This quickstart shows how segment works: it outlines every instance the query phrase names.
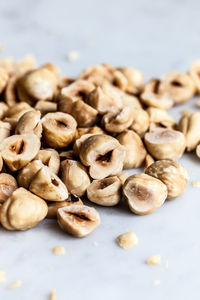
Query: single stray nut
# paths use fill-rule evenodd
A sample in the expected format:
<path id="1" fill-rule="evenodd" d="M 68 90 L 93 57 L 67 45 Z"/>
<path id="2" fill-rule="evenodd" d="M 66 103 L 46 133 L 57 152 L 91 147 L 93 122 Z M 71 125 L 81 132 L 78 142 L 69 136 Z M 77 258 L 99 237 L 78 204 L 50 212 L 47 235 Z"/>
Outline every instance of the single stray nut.
<path id="1" fill-rule="evenodd" d="M 3 141 L 0 145 L 0 151 L 3 159 L 5 163 L 8 167 L 13 172 L 22 168 L 30 162 L 37 154 L 40 148 L 40 141 L 38 137 L 36 135 L 32 134 L 24 134 L 20 135 L 13 135 L 3 140 Z"/>
<path id="2" fill-rule="evenodd" d="M 19 186 L 23 187 L 27 189 L 28 189 L 31 182 L 36 173 L 43 167 L 43 163 L 39 160 L 34 160 L 30 162 L 20 170 L 18 174 L 17 179 Z"/>
<path id="3" fill-rule="evenodd" d="M 17 183 L 15 179 L 12 175 L 5 173 L 0 173 L 0 203 L 4 203 L 18 187 Z"/>
<path id="4" fill-rule="evenodd" d="M 93 180 L 93 181 L 89 186 L 87 189 L 87 196 L 90 201 L 97 204 L 104 206 L 113 206 L 118 204 L 121 198 L 121 183 L 118 177 L 116 176 L 112 176 L 114 177 L 109 177 L 98 180 Z"/>
<path id="5" fill-rule="evenodd" d="M 150 165 L 146 170 L 145 173 L 162 181 L 167 187 L 168 192 L 167 199 L 172 199 L 177 197 L 183 194 L 184 192 L 189 179 L 187 171 L 182 165 L 177 162 L 175 162 L 171 160 L 159 160 Z"/>
<path id="6" fill-rule="evenodd" d="M 26 230 L 31 228 L 35 226 L 46 217 L 48 209 L 45 201 L 31 193 L 23 188 L 17 188 L 12 194 L 4 203 L 1 208 L 0 215 L 1 222 L 2 226 L 9 230 Z"/>
<path id="7" fill-rule="evenodd" d="M 78 237 L 83 237 L 89 235 L 100 223 L 100 218 L 99 214 L 95 208 L 89 207 L 85 205 L 73 205 L 61 208 L 58 209 L 57 214 L 58 223 L 63 230 L 72 235 Z"/>
<path id="8" fill-rule="evenodd" d="M 59 178 L 56 174 L 51 171 L 48 167 L 44 166 L 35 174 L 35 175 L 32 180 L 29 187 L 30 191 L 42 198 L 49 201 L 63 201 L 67 199 L 68 197 L 68 191 L 65 185 Z"/>
<path id="9" fill-rule="evenodd" d="M 160 265 L 161 261 L 161 256 L 157 254 L 158 255 L 153 255 L 148 258 L 147 260 L 147 264 L 150 265 Z"/>
<path id="10" fill-rule="evenodd" d="M 47 166 L 50 170 L 56 174 L 58 174 L 60 167 L 60 157 L 57 151 L 49 148 L 50 149 L 45 149 L 39 150 L 38 154 L 35 156 L 35 160 L 40 160 L 42 163 L 43 164 Z"/>
<path id="11" fill-rule="evenodd" d="M 143 215 L 151 213 L 157 209 L 163 204 L 167 197 L 167 186 L 161 181 L 153 177 L 146 174 L 136 174 L 127 178 L 123 186 L 123 193 L 126 201 L 131 211 L 136 214 Z"/>
<path id="12" fill-rule="evenodd" d="M 185 149 L 185 139 L 184 134 L 178 131 L 167 129 L 156 129 L 153 131 L 149 132 L 145 134 L 144 139 L 147 148 L 150 154 L 157 159 L 171 159 L 175 160 L 181 157 Z"/>
<path id="13" fill-rule="evenodd" d="M 137 235 L 133 232 L 127 232 L 122 234 L 117 237 L 117 242 L 121 248 L 125 249 L 126 250 L 130 249 L 138 245 L 138 239 Z"/>
<path id="14" fill-rule="evenodd" d="M 39 111 L 35 111 L 33 110 L 25 113 L 21 116 L 16 126 L 15 130 L 15 134 L 19 134 L 32 133 L 36 135 L 40 138 L 41 138 L 42 132 L 42 125 L 40 120 L 41 114 Z"/>

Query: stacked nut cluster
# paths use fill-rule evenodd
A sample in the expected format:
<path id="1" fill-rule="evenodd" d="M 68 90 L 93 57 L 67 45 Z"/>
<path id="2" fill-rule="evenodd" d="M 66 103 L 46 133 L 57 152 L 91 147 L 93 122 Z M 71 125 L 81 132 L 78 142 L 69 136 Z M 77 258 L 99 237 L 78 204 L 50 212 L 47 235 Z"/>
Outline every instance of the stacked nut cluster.
<path id="1" fill-rule="evenodd" d="M 145 84 L 145 76 L 138 70 L 128 67 L 114 68 L 107 64 L 90 66 L 75 79 L 63 76 L 53 64 L 49 63 L 38 68 L 35 59 L 30 55 L 18 62 L 11 59 L 0 60 L 0 221 L 3 227 L 9 230 L 26 230 L 35 226 L 45 218 L 56 218 L 60 227 L 68 233 L 78 237 L 86 236 L 100 224 L 100 218 L 96 209 L 83 204 L 82 200 L 86 198 L 93 203 L 104 206 L 116 206 L 122 198 L 122 192 L 131 212 L 142 215 L 153 212 L 163 204 L 166 199 L 176 198 L 184 192 L 188 179 L 187 171 L 176 160 L 181 157 L 185 150 L 191 151 L 195 150 L 200 157 L 200 113 L 185 114 L 177 124 L 167 111 L 174 105 L 188 101 L 195 93 L 200 92 L 200 61 L 193 63 L 188 73 L 170 72 L 161 79 L 153 79 Z M 145 165 L 145 173 L 132 175 L 128 179 L 125 173 L 120 174 L 123 169 L 137 168 Z"/>

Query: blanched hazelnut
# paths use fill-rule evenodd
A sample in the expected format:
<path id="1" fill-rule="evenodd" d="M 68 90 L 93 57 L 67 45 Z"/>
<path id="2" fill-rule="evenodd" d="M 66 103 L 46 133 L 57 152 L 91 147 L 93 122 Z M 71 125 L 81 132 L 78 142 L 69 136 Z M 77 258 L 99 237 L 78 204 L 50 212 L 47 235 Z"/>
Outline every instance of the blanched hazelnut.
<path id="1" fill-rule="evenodd" d="M 126 172 L 124 172 L 117 176 L 119 179 L 122 185 L 123 183 L 124 185 L 125 180 L 128 178 L 129 174 Z"/>
<path id="2" fill-rule="evenodd" d="M 116 137 L 120 144 L 124 146 L 126 150 L 126 153 L 123 166 L 124 169 L 136 168 L 142 165 L 146 155 L 146 151 L 142 141 L 140 137 L 134 131 L 130 130 L 126 130 Z"/>
<path id="3" fill-rule="evenodd" d="M 137 97 L 131 94 L 127 94 L 127 93 L 121 91 L 121 95 L 122 99 L 123 107 L 130 106 L 134 107 L 132 108 L 142 109 L 142 105 Z"/>
<path id="4" fill-rule="evenodd" d="M 28 189 L 31 182 L 36 173 L 43 167 L 43 163 L 39 160 L 34 160 L 30 162 L 19 171 L 17 179 L 19 185 L 27 189 Z"/>
<path id="5" fill-rule="evenodd" d="M 0 151 L 2 155 L 2 157 L 5 163 L 8 167 L 13 172 L 22 168 L 30 162 L 37 154 L 40 148 L 40 141 L 38 137 L 36 135 L 32 134 L 24 134 L 20 135 L 14 135 L 7 138 L 3 140 L 3 141 L 0 145 Z"/>
<path id="6" fill-rule="evenodd" d="M 5 116 L 8 110 L 8 105 L 6 103 L 2 102 L 0 102 L 0 120 L 2 120 Z"/>
<path id="7" fill-rule="evenodd" d="M 196 60 L 198 61 L 193 62 L 191 66 L 190 65 L 189 74 L 193 81 L 195 85 L 196 89 L 198 92 L 199 94 L 200 92 L 200 60 Z"/>
<path id="8" fill-rule="evenodd" d="M 96 135 L 94 134 L 88 133 L 81 136 L 81 137 L 76 139 L 73 146 L 73 150 L 75 155 L 77 156 L 79 155 L 81 146 L 84 141 L 88 138 L 93 135 Z"/>
<path id="9" fill-rule="evenodd" d="M 182 117 L 179 122 L 178 125 L 178 129 L 184 134 L 186 141 L 186 147 L 188 151 L 191 151 L 195 149 L 196 147 L 200 142 L 200 112 L 196 112 L 194 113 L 188 114 Z"/>
<path id="10" fill-rule="evenodd" d="M 9 79 L 9 77 L 8 73 L 5 68 L 4 68 L 0 66 L 0 94 L 2 93 L 6 86 Z"/>
<path id="11" fill-rule="evenodd" d="M 17 183 L 14 177 L 9 174 L 5 173 L 1 173 L 0 176 L 0 203 L 4 203 L 18 187 Z"/>
<path id="12" fill-rule="evenodd" d="M 147 153 L 145 157 L 145 165 L 144 170 L 146 170 L 150 165 L 154 163 L 154 160 L 152 156 L 148 153 Z"/>
<path id="13" fill-rule="evenodd" d="M 61 162 L 62 161 L 66 159 L 75 160 L 77 159 L 77 156 L 73 150 L 67 150 L 69 151 L 64 151 L 59 154 Z"/>
<path id="14" fill-rule="evenodd" d="M 2 171 L 3 165 L 3 160 L 0 152 L 0 173 Z"/>
<path id="15" fill-rule="evenodd" d="M 193 81 L 189 75 L 174 71 L 175 72 L 170 72 L 164 75 L 162 79 L 161 83 L 159 87 L 159 93 L 163 94 L 167 94 L 174 102 L 176 104 L 184 103 L 185 102 L 189 100 L 194 95 L 195 91 L 195 86 Z"/>
<path id="16" fill-rule="evenodd" d="M 68 191 L 65 185 L 59 178 L 56 174 L 51 171 L 48 167 L 44 166 L 35 174 L 35 175 L 32 179 L 32 180 L 29 187 L 30 191 L 42 198 L 49 201 L 57 201 L 57 202 L 66 200 L 68 197 Z"/>
<path id="17" fill-rule="evenodd" d="M 82 200 L 78 197 L 72 194 L 71 193 L 66 201 L 58 202 L 49 202 L 48 205 L 48 211 L 47 218 L 48 218 L 52 219 L 57 217 L 57 211 L 59 208 L 68 206 L 73 205 L 83 205 L 83 204 Z"/>
<path id="18" fill-rule="evenodd" d="M 102 179 L 110 175 L 116 175 L 121 172 L 123 166 L 123 162 L 125 155 L 125 150 L 116 139 L 110 136 L 106 135 L 93 135 L 88 138 L 81 144 L 80 151 L 80 160 L 85 166 L 89 166 L 89 170 L 90 176 L 94 179 Z"/>
<path id="19" fill-rule="evenodd" d="M 34 107 L 36 110 L 40 111 L 42 116 L 43 116 L 48 113 L 55 112 L 57 111 L 57 103 L 50 101 L 39 101 L 39 103 L 38 101 Z"/>
<path id="20" fill-rule="evenodd" d="M 153 131 L 149 132 L 145 134 L 144 140 L 147 148 L 150 154 L 157 159 L 171 159 L 175 160 L 181 157 L 185 149 L 185 138 L 183 134 L 181 132 L 173 130 L 167 129 L 156 129 Z"/>
<path id="21" fill-rule="evenodd" d="M 77 97 L 78 98 L 84 101 L 86 100 L 88 96 L 95 87 L 92 83 L 86 80 L 77 80 L 73 82 L 73 83 L 62 89 L 62 95 L 67 96 Z"/>
<path id="22" fill-rule="evenodd" d="M 121 183 L 118 177 L 116 176 L 112 176 L 114 177 L 109 177 L 98 180 L 93 180 L 93 181 L 89 186 L 87 189 L 87 196 L 90 201 L 97 204 L 104 206 L 113 206 L 118 204 L 121 198 Z"/>
<path id="23" fill-rule="evenodd" d="M 167 196 L 167 189 L 166 185 L 159 180 L 153 177 L 146 174 L 136 174 L 127 178 L 123 186 L 123 193 L 126 201 L 131 211 L 136 214 L 143 215 L 148 214 L 154 211 L 160 207 L 164 202 Z"/>
<path id="24" fill-rule="evenodd" d="M 10 197 L 6 200 L 2 206 L 0 213 L 0 217 L 2 226 L 9 230 L 26 230 L 31 228 L 35 226 L 46 217 L 48 209 L 47 205 L 44 200 L 34 195 L 25 189 L 23 188 L 19 188 L 14 191 Z"/>
<path id="25" fill-rule="evenodd" d="M 128 82 L 128 83 L 125 90 L 130 93 L 136 94 L 140 93 L 143 87 L 145 81 L 145 77 L 143 73 L 140 71 L 136 69 L 129 67 L 121 67 L 116 70 L 118 70 L 124 75 Z"/>
<path id="26" fill-rule="evenodd" d="M 39 160 L 50 169 L 50 170 L 56 174 L 58 174 L 60 167 L 60 157 L 57 151 L 53 149 L 41 149 L 43 150 L 39 150 L 38 154 L 36 155 L 35 160 Z"/>
<path id="27" fill-rule="evenodd" d="M 120 89 L 124 91 L 125 91 L 128 85 L 128 81 L 124 74 L 118 70 L 117 70 L 115 71 L 114 72 L 113 77 L 113 81 L 114 85 L 115 85 Z"/>
<path id="28" fill-rule="evenodd" d="M 17 74 L 16 76 L 16 74 L 12 76 L 11 77 L 8 82 L 4 92 L 4 97 L 5 101 L 9 107 L 11 107 L 15 105 L 16 103 L 17 105 L 17 101 L 16 86 L 17 80 L 19 79 L 19 75 Z"/>
<path id="29" fill-rule="evenodd" d="M 108 64 L 104 64 L 100 65 L 93 65 L 87 68 L 82 72 L 80 74 L 78 78 L 86 80 L 92 83 L 96 86 L 100 86 L 105 82 L 109 81 L 110 83 L 113 79 L 113 74 L 115 70 L 113 67 Z"/>
<path id="30" fill-rule="evenodd" d="M 7 122 L 0 121 L 0 143 L 6 138 L 10 136 L 11 130 L 11 125 Z"/>
<path id="31" fill-rule="evenodd" d="M 59 208 L 57 212 L 58 223 L 63 230 L 72 235 L 78 237 L 83 237 L 89 235 L 100 223 L 100 217 L 98 213 L 94 208 L 83 205 L 70 205 L 70 206 Z"/>
<path id="32" fill-rule="evenodd" d="M 85 128 L 77 128 L 76 133 L 76 134 L 75 138 L 78 139 L 82 136 L 86 134 L 105 134 L 105 131 L 101 128 L 98 126 L 91 126 L 93 127 Z"/>
<path id="33" fill-rule="evenodd" d="M 167 113 L 167 111 L 162 109 L 151 107 L 150 106 L 147 110 L 148 115 L 149 113 L 150 123 L 152 123 L 166 128 L 170 128 L 172 129 L 175 125 L 176 123 L 173 117 Z"/>
<path id="34" fill-rule="evenodd" d="M 149 116 L 147 112 L 143 109 L 137 108 L 133 108 L 132 111 L 133 121 L 130 127 L 130 129 L 134 130 L 139 136 L 143 137 L 143 136 L 147 131 L 149 127 Z"/>
<path id="35" fill-rule="evenodd" d="M 39 111 L 35 111 L 33 110 L 27 112 L 22 115 L 17 123 L 15 130 L 15 134 L 22 134 L 31 133 L 36 135 L 40 138 L 41 138 L 42 132 L 42 126 L 40 118 L 41 117 L 41 113 Z"/>
<path id="36" fill-rule="evenodd" d="M 170 199 L 175 198 L 183 194 L 185 190 L 189 178 L 188 175 L 187 170 L 180 164 L 171 160 L 159 160 L 150 165 L 146 170 L 145 173 L 158 179 L 162 181 L 167 187 L 168 192 L 167 199 Z"/>
<path id="37" fill-rule="evenodd" d="M 74 160 L 66 159 L 61 164 L 61 180 L 63 181 L 67 188 L 69 192 L 80 197 L 84 195 L 87 189 L 90 184 L 90 179 L 87 173 L 87 169 L 79 162 Z"/>
<path id="38" fill-rule="evenodd" d="M 33 109 L 28 103 L 20 102 L 22 103 L 18 103 L 13 106 L 8 110 L 5 118 L 4 119 L 5 122 L 9 122 L 14 130 L 15 126 L 16 128 L 17 123 L 23 114 L 29 111 L 33 111 Z"/>
<path id="39" fill-rule="evenodd" d="M 46 143 L 50 146 L 56 148 L 60 148 L 67 147 L 73 140 L 76 132 L 76 128 L 77 124 L 75 120 L 71 115 L 65 113 L 59 112 L 55 112 L 57 113 L 49 113 L 44 116 L 42 120 L 43 130 L 43 136 L 45 140 Z"/>

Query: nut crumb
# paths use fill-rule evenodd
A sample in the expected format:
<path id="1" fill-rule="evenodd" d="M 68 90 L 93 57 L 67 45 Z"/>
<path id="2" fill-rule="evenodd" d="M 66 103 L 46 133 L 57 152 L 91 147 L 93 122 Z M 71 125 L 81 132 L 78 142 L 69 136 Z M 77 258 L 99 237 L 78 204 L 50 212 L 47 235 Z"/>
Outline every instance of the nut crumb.
<path id="1" fill-rule="evenodd" d="M 6 271 L 0 270 L 0 283 L 2 283 L 6 281 L 6 277 L 5 272 Z"/>
<path id="2" fill-rule="evenodd" d="M 199 188 L 200 186 L 200 181 L 196 180 L 191 182 L 193 187 L 195 187 Z"/>
<path id="3" fill-rule="evenodd" d="M 168 269 L 169 267 L 169 263 L 167 259 L 165 263 L 165 268 Z"/>
<path id="4" fill-rule="evenodd" d="M 54 290 L 52 290 L 49 297 L 49 300 L 56 300 L 57 299 L 56 295 L 56 291 Z"/>
<path id="5" fill-rule="evenodd" d="M 98 245 L 99 247 L 99 243 L 95 241 L 94 240 L 93 245 L 97 247 Z"/>
<path id="6" fill-rule="evenodd" d="M 147 260 L 147 264 L 150 265 L 160 265 L 161 261 L 161 256 L 159 255 L 154 255 L 150 256 Z"/>
<path id="7" fill-rule="evenodd" d="M 157 279 L 155 280 L 154 281 L 154 285 L 156 286 L 160 285 L 160 283 L 161 281 Z"/>
<path id="8" fill-rule="evenodd" d="M 55 247 L 54 247 L 52 251 L 54 253 L 52 254 L 59 255 L 65 255 L 65 248 L 62 246 L 57 246 Z"/>
<path id="9" fill-rule="evenodd" d="M 15 289 L 21 287 L 22 283 L 22 282 L 23 281 L 19 280 L 13 283 L 8 286 L 9 289 Z"/>
<path id="10" fill-rule="evenodd" d="M 72 51 L 68 53 L 67 58 L 68 56 L 68 61 L 71 62 L 75 62 L 79 60 L 80 58 L 80 53 L 77 51 Z"/>
<path id="11" fill-rule="evenodd" d="M 124 250 L 130 249 L 137 245 L 138 243 L 138 238 L 134 232 L 127 232 L 122 234 L 117 237 L 117 242 L 121 248 L 126 249 Z"/>

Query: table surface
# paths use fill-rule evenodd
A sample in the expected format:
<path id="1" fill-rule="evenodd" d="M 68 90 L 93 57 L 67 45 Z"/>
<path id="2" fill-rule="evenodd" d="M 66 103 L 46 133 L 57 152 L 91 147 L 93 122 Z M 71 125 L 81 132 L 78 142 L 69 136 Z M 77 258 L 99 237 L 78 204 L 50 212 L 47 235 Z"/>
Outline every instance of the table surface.
<path id="1" fill-rule="evenodd" d="M 98 207 L 101 217 L 101 224 L 96 231 L 86 238 L 76 239 L 67 235 L 61 231 L 54 220 L 45 221 L 35 228 L 25 232 L 9 232 L 0 227 L 0 269 L 6 271 L 8 281 L 0 286 L 0 300 L 37 300 L 48 299 L 49 292 L 55 287 L 59 300 L 71 299 L 75 300 L 84 299 L 90 300 L 111 299 L 119 300 L 124 299 L 199 299 L 200 273 L 200 237 L 199 233 L 200 223 L 200 190 L 191 186 L 191 181 L 200 179 L 200 160 L 193 154 L 187 154 L 180 160 L 190 173 L 190 181 L 184 195 L 175 200 L 168 201 L 154 213 L 146 216 L 134 216 L 124 205 L 114 208 L 106 208 Z M 182 1 L 174 0 L 162 1 L 132 0 L 70 1 L 61 0 L 53 1 L 42 0 L 38 1 L 0 1 L 0 42 L 6 47 L 1 56 L 14 56 L 17 60 L 27 53 L 34 53 L 40 63 L 55 62 L 65 74 L 75 75 L 88 65 L 105 62 L 109 62 L 114 65 L 129 65 L 142 70 L 148 78 L 158 76 L 170 70 L 186 71 L 192 61 L 200 57 L 200 24 L 199 19 L 200 1 Z M 127 231 L 133 231 L 139 236 L 139 244 L 136 248 L 126 251 L 119 248 L 115 241 L 116 236 Z M 152 254 L 161 254 L 163 264 L 152 267 L 145 264 L 145 260 Z M 190 107 L 194 112 L 196 99 L 192 99 L 189 103 L 172 109 L 171 113 L 178 119 L 182 109 Z M 67 55 L 72 50 L 79 51 L 81 56 L 79 61 L 75 63 L 68 62 Z M 66 250 L 66 256 L 56 256 L 52 254 L 52 248 L 57 245 L 63 245 Z M 8 285 L 18 280 L 23 280 L 21 288 L 14 290 L 8 290 Z M 154 280 L 160 280 L 160 285 L 154 286 Z M 166 259 L 169 263 L 169 269 L 165 268 Z M 140 172 L 140 170 L 133 170 L 129 173 Z"/>

